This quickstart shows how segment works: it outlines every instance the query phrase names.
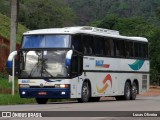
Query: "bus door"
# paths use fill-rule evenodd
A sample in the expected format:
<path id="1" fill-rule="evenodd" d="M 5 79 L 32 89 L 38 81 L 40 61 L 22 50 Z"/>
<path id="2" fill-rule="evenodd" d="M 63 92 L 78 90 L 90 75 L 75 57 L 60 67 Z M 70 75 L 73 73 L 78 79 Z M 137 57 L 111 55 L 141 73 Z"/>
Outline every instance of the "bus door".
<path id="1" fill-rule="evenodd" d="M 72 56 L 72 60 L 70 61 L 72 61 L 71 68 L 71 78 L 72 76 L 71 83 L 71 98 L 78 98 L 76 97 L 81 96 L 81 88 L 82 84 L 83 80 L 82 82 L 83 79 L 81 78 L 83 69 L 83 56 L 80 54 L 76 52 L 74 52 Z"/>

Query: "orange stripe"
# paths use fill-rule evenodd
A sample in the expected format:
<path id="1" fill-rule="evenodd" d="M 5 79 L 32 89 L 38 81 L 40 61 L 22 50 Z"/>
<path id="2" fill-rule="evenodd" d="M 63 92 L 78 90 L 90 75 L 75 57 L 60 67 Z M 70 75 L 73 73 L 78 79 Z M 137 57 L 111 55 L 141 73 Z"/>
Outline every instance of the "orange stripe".
<path id="1" fill-rule="evenodd" d="M 108 88 L 108 84 L 106 83 L 104 87 L 101 89 L 99 89 L 98 85 L 97 87 L 98 93 L 102 93 Z"/>

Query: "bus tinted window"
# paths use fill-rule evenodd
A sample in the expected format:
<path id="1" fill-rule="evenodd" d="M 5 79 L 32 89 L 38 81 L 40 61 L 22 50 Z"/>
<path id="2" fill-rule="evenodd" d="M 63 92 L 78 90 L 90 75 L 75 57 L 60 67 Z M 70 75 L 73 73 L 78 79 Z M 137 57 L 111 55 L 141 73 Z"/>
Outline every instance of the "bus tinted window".
<path id="1" fill-rule="evenodd" d="M 29 36 L 24 36 L 23 39 L 22 48 L 69 48 L 69 35 L 27 35 Z"/>
<path id="2" fill-rule="evenodd" d="M 134 53 L 135 53 L 134 57 L 139 57 L 139 44 L 135 42 L 134 45 Z"/>
<path id="3" fill-rule="evenodd" d="M 93 36 L 88 35 L 84 35 L 82 36 L 83 44 L 83 50 L 84 54 L 89 55 L 93 55 L 94 54 L 93 41 Z"/>
<path id="4" fill-rule="evenodd" d="M 72 35 L 72 40 L 71 45 L 73 49 L 83 53 L 86 55 L 104 56 L 118 57 L 123 58 L 134 58 L 134 57 L 142 59 L 144 58 L 147 59 L 148 57 L 148 47 L 147 43 L 137 41 L 133 41 L 128 39 L 121 39 L 113 38 L 98 36 L 83 34 L 78 34 L 73 36 Z"/>
<path id="5" fill-rule="evenodd" d="M 133 42 L 127 41 L 125 43 L 125 54 L 127 58 L 130 57 L 134 57 L 133 54 Z"/>
<path id="6" fill-rule="evenodd" d="M 149 46 L 145 43 L 143 44 L 142 45 L 142 53 L 143 51 L 142 56 L 144 58 L 148 58 L 148 47 L 146 46 Z"/>
<path id="7" fill-rule="evenodd" d="M 71 45 L 73 49 L 77 51 L 82 52 L 82 46 L 81 35 L 76 35 L 72 37 L 72 45 Z"/>
<path id="8" fill-rule="evenodd" d="M 98 36 L 94 37 L 94 39 L 95 53 L 97 55 L 104 55 L 104 38 L 103 37 L 99 37 Z"/>
<path id="9" fill-rule="evenodd" d="M 118 58 L 118 55 L 120 57 L 124 57 L 125 55 L 125 51 L 124 40 L 122 40 L 114 39 L 115 47 L 115 54 Z"/>
<path id="10" fill-rule="evenodd" d="M 145 52 L 146 50 L 145 54 L 145 58 L 148 58 L 148 45 L 149 44 L 145 43 Z"/>

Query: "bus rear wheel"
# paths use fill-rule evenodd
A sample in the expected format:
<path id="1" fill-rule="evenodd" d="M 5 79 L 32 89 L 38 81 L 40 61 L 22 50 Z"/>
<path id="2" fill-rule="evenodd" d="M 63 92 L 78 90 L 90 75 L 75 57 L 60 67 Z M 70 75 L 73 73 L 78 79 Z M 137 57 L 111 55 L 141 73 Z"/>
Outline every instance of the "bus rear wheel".
<path id="1" fill-rule="evenodd" d="M 115 97 L 117 101 L 118 100 L 130 100 L 131 98 L 131 84 L 128 82 L 126 82 L 124 88 L 124 95 L 122 96 L 117 96 Z"/>
<path id="2" fill-rule="evenodd" d="M 131 84 L 128 82 L 125 83 L 124 94 L 124 99 L 126 100 L 130 100 L 131 98 Z"/>
<path id="3" fill-rule="evenodd" d="M 48 100 L 47 98 L 36 98 L 36 102 L 39 104 L 46 104 Z"/>
<path id="4" fill-rule="evenodd" d="M 134 81 L 131 88 L 131 100 L 135 100 L 137 95 L 138 89 L 137 85 Z"/>
<path id="5" fill-rule="evenodd" d="M 90 90 L 89 84 L 86 82 L 84 82 L 82 86 L 82 93 L 81 91 L 82 95 L 81 93 L 81 98 L 79 98 L 77 99 L 79 103 L 81 103 L 88 102 L 90 98 L 91 91 Z"/>

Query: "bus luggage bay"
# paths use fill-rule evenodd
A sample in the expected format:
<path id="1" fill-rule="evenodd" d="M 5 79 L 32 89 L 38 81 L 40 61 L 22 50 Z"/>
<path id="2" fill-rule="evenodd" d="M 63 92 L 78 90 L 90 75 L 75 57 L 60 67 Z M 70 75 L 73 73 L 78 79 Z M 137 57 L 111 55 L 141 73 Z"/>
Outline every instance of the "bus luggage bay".
<path id="1" fill-rule="evenodd" d="M 135 100 L 138 93 L 146 92 L 149 88 L 149 71 L 148 48 L 148 42 L 146 38 L 140 37 L 131 37 L 119 35 L 119 31 L 117 31 L 87 26 L 83 26 L 79 27 L 68 27 L 62 28 L 44 29 L 29 31 L 23 34 L 23 38 L 21 48 L 17 53 L 16 66 L 15 73 L 18 78 L 19 89 L 19 93 L 22 98 L 35 98 L 38 104 L 43 104 L 47 103 L 47 100 L 51 98 L 77 98 L 78 102 L 99 101 L 100 97 L 105 96 L 114 96 L 118 100 Z M 11 74 L 12 64 L 12 59 L 11 55 L 8 60 L 7 67 L 8 72 Z"/>

